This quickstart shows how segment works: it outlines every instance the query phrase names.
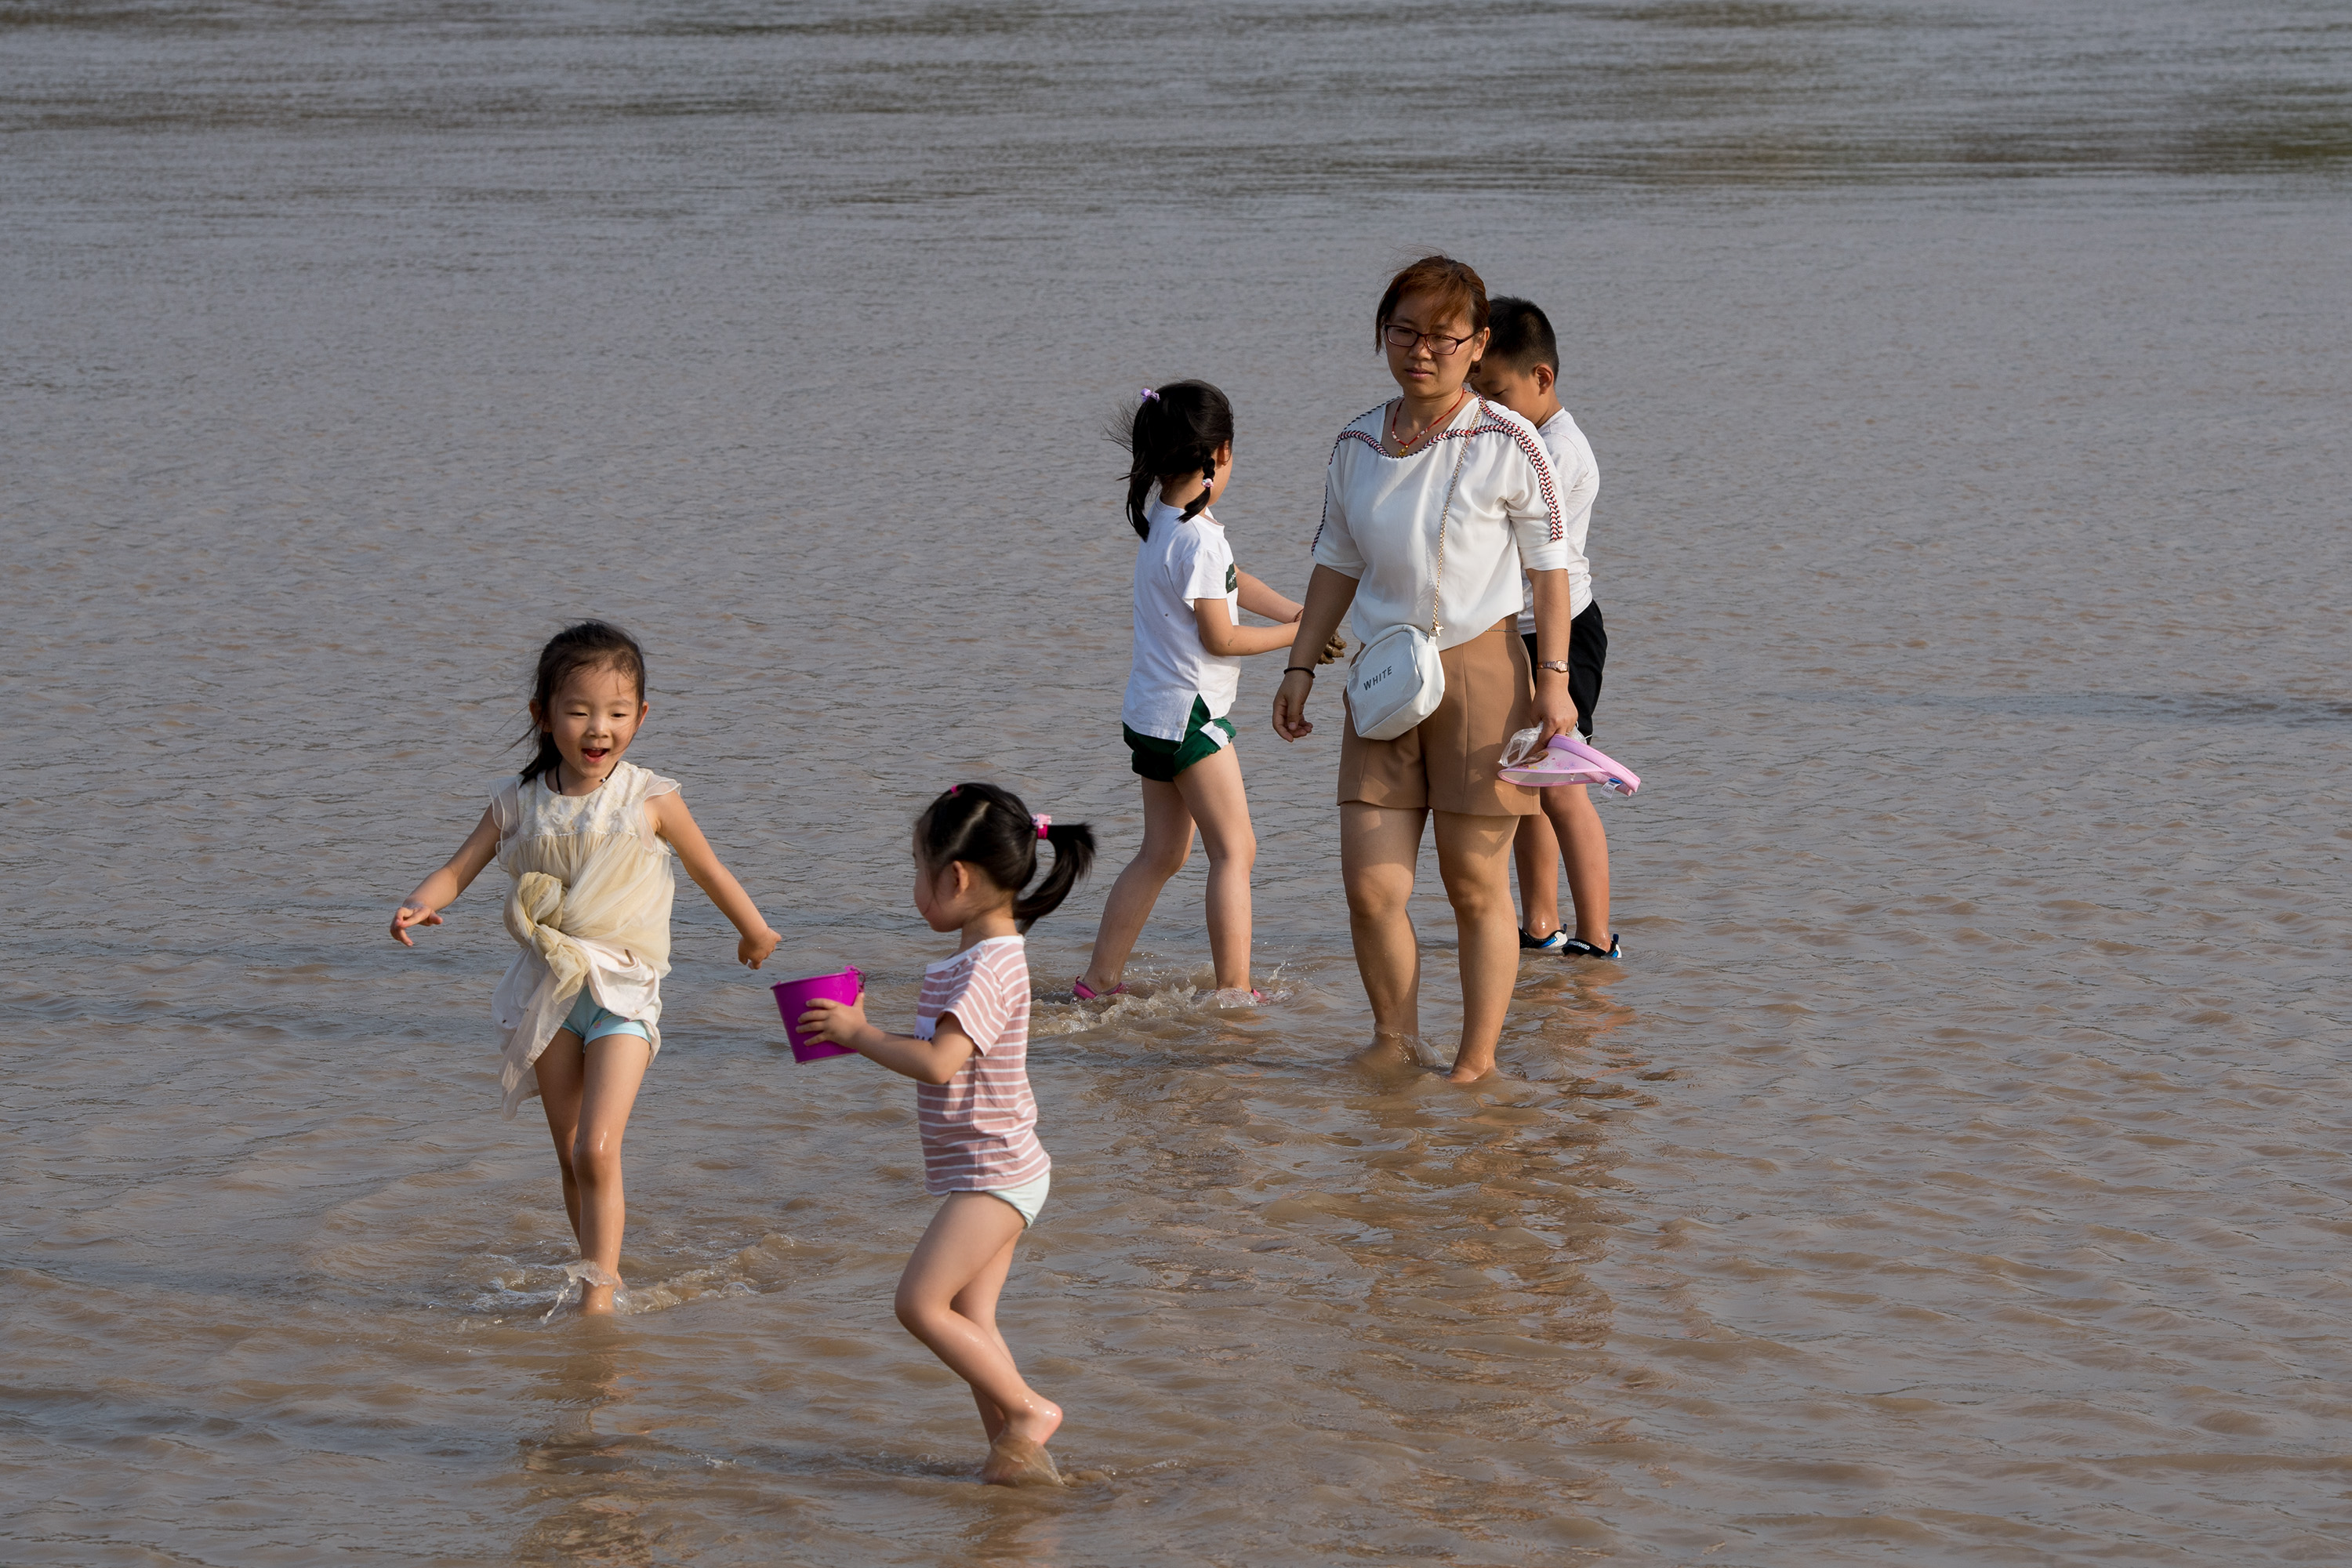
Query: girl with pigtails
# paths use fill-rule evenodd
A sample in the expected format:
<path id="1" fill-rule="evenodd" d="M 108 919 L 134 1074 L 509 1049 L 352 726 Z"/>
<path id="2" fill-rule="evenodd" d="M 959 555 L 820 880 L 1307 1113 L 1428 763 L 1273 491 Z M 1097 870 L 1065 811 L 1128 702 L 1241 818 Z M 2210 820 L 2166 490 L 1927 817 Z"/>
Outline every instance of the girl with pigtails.
<path id="1" fill-rule="evenodd" d="M 1145 841 L 1108 894 L 1089 964 L 1071 987 L 1080 1002 L 1122 994 L 1124 968 L 1163 887 L 1188 858 L 1196 827 L 1208 855 L 1207 921 L 1219 1005 L 1251 1005 L 1264 998 L 1251 984 L 1251 877 L 1256 847 L 1230 715 L 1244 656 L 1291 648 L 1303 607 L 1238 569 L 1223 527 L 1209 509 L 1223 497 L 1233 473 L 1234 423 L 1226 395 L 1205 382 L 1183 381 L 1143 391 L 1122 432 L 1130 452 L 1125 515 L 1140 541 L 1133 574 L 1134 654 L 1122 711 L 1124 737 L 1143 794 Z M 1281 624 L 1271 626 L 1243 626 L 1244 609 Z"/>
<path id="2" fill-rule="evenodd" d="M 994 1319 L 1020 1236 L 1036 1220 L 1048 1194 L 1052 1162 L 1035 1134 L 1036 1107 L 1025 1070 L 1031 992 L 1024 934 L 1035 921 L 1059 906 L 1091 866 L 1095 837 L 1086 824 L 1056 825 L 998 786 L 968 782 L 937 797 L 915 823 L 913 902 L 933 931 L 960 933 L 954 955 L 927 966 L 911 1036 L 892 1036 L 866 1022 L 864 1002 L 814 1001 L 796 1023 L 800 1032 L 847 1047 L 918 1082 L 917 1107 L 928 1194 L 944 1199 L 901 1276 L 894 1302 L 899 1322 L 970 1385 L 991 1447 L 981 1479 L 994 1485 L 1060 1484 L 1045 1446 L 1063 1420 L 1063 1411 L 1026 1385 Z M 1053 849 L 1052 868 L 1037 881 L 1042 849 Z"/>

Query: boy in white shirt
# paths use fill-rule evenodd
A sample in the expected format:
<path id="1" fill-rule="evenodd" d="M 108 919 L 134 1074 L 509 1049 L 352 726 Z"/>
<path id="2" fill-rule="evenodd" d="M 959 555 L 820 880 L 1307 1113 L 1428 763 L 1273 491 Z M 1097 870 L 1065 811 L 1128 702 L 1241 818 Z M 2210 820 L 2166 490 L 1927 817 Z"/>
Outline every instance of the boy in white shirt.
<path id="1" fill-rule="evenodd" d="M 1469 379 L 1474 391 L 1530 421 L 1544 439 L 1559 483 L 1572 554 L 1570 688 L 1582 737 L 1591 740 L 1607 647 L 1601 609 L 1594 601 L 1584 544 L 1599 479 L 1591 447 L 1556 395 L 1559 359 L 1555 333 L 1544 312 L 1527 300 L 1498 296 L 1489 302 L 1489 343 Z M 1610 926 L 1608 856 L 1605 831 L 1584 784 L 1553 786 L 1540 791 L 1543 812 L 1522 818 L 1514 847 L 1522 898 L 1521 947 L 1567 955 L 1616 960 L 1622 950 Z M 1559 929 L 1556 865 L 1564 859 L 1578 926 L 1573 938 Z M 1532 663 L 1537 658 L 1530 595 L 1518 621 Z"/>

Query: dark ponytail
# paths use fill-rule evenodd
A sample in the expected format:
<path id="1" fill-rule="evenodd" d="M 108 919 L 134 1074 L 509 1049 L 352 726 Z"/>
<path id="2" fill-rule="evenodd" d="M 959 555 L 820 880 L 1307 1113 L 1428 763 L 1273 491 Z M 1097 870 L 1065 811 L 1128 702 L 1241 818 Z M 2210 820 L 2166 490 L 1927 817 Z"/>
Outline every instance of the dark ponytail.
<path id="1" fill-rule="evenodd" d="M 572 676 L 584 670 L 608 667 L 634 679 L 641 703 L 646 692 L 646 666 L 639 644 L 623 629 L 604 621 L 587 620 L 565 627 L 544 646 L 539 658 L 531 700 L 541 719 L 548 713 L 554 697 Z M 535 717 L 531 730 L 514 743 L 537 742 L 535 753 L 519 776 L 526 784 L 557 766 L 562 755 L 549 732 Z"/>
<path id="2" fill-rule="evenodd" d="M 1139 538 L 1150 536 L 1145 505 L 1155 484 L 1197 472 L 1213 484 L 1215 452 L 1233 442 L 1234 427 L 1230 402 L 1219 389 L 1202 381 L 1184 380 L 1145 392 L 1131 414 L 1124 416 L 1113 438 L 1123 438 L 1132 456 L 1128 475 L 1127 514 Z M 1188 520 L 1206 508 L 1209 495 L 1206 489 L 1181 511 Z"/>
<path id="3" fill-rule="evenodd" d="M 957 784 L 933 801 L 916 823 L 914 835 L 924 868 L 934 872 L 958 861 L 967 862 L 1015 897 L 1013 912 L 1018 929 L 1025 932 L 1037 920 L 1058 907 L 1090 869 L 1096 845 L 1090 827 L 1084 824 L 1052 824 L 1041 836 L 1036 820 L 1016 795 L 993 784 L 969 783 Z M 1041 841 L 1055 849 L 1052 868 L 1025 899 L 1020 893 L 1036 873 Z"/>

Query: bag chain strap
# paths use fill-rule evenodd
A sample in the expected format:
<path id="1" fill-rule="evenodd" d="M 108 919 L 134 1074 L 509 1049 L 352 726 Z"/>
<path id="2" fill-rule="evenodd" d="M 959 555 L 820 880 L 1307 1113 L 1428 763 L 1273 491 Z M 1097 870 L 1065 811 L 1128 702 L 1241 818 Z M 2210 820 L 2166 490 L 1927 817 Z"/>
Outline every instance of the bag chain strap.
<path id="1" fill-rule="evenodd" d="M 1458 485 L 1459 476 L 1469 448 L 1469 437 L 1465 435 L 1442 509 L 1437 541 L 1430 634 L 1433 641 L 1440 637 L 1439 607 L 1442 589 L 1444 541 L 1452 498 Z M 1484 397 L 1477 400 L 1478 414 L 1483 417 Z"/>

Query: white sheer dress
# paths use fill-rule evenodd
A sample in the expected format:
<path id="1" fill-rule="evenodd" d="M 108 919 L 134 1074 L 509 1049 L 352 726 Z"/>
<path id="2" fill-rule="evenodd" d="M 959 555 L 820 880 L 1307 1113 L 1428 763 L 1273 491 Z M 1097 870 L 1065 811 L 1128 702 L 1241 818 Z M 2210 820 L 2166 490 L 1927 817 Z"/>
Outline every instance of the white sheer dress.
<path id="1" fill-rule="evenodd" d="M 494 1016 L 501 1035 L 503 1114 L 509 1120 L 538 1089 L 532 1068 L 584 987 L 601 1008 L 645 1024 L 654 1053 L 659 1052 L 660 978 L 669 971 L 670 918 L 675 885 L 671 850 L 656 834 L 647 801 L 679 789 L 677 784 L 624 760 L 596 790 L 578 797 L 562 795 L 541 778 L 509 784 L 490 805 L 499 835 L 498 863 L 515 879 L 504 921 L 522 950 L 493 994 Z"/>

